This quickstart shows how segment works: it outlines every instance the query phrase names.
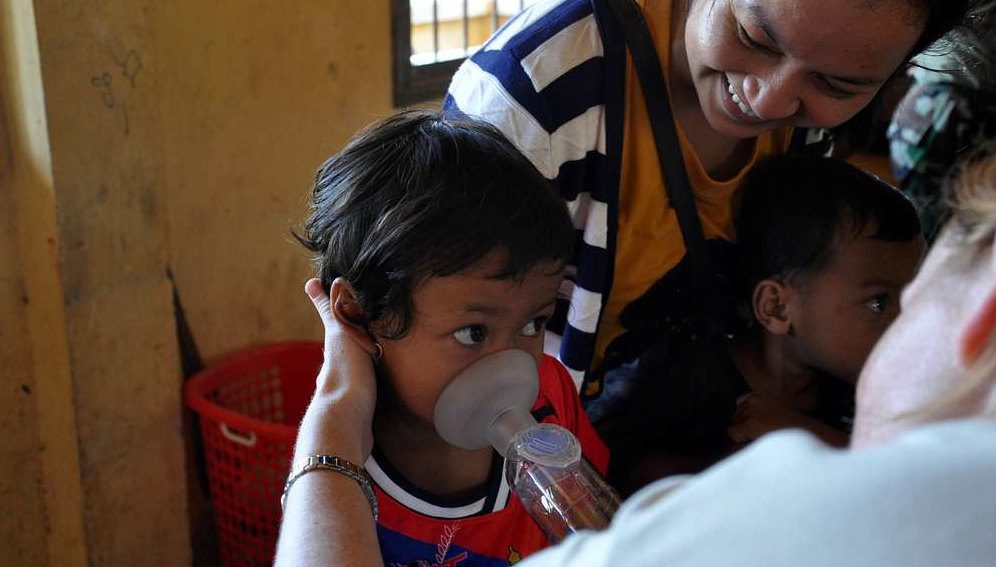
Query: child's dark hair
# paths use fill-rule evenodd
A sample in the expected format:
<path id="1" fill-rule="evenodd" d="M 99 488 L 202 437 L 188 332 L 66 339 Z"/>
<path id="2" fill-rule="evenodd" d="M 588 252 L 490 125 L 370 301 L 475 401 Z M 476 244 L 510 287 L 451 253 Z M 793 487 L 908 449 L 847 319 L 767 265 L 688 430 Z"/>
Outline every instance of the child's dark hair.
<path id="1" fill-rule="evenodd" d="M 845 162 L 836 159 L 798 155 L 785 155 L 766 159 L 747 174 L 742 189 L 740 209 L 737 222 L 740 286 L 745 298 L 750 298 L 757 283 L 765 279 L 802 280 L 820 273 L 830 262 L 841 245 L 873 227 L 871 238 L 885 241 L 906 242 L 921 234 L 921 228 L 915 207 L 905 195 L 878 179 Z"/>
<path id="2" fill-rule="evenodd" d="M 362 131 L 341 152 L 328 159 L 317 171 L 311 214 L 299 239 L 313 253 L 317 274 L 327 290 L 335 278 L 342 277 L 351 285 L 369 322 L 378 322 L 388 337 L 401 338 L 410 328 L 412 316 L 411 292 L 426 278 L 452 275 L 473 268 L 494 250 L 503 254 L 504 268 L 495 278 L 518 278 L 543 261 L 566 263 L 576 235 L 564 203 L 535 167 L 495 128 L 483 122 L 447 119 L 433 112 L 413 111 L 395 115 Z"/>

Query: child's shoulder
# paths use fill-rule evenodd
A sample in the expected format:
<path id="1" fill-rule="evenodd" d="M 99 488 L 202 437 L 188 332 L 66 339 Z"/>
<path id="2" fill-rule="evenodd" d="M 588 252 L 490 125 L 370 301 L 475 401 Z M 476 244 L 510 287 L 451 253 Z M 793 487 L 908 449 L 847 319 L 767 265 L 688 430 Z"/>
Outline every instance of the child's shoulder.
<path id="1" fill-rule="evenodd" d="M 560 361 L 550 356 L 544 355 L 540 365 L 540 391 L 532 413 L 538 421 L 558 424 L 570 430 L 579 440 L 585 457 L 602 473 L 606 471 L 608 460 L 608 451 L 603 442 L 590 423 L 581 403 L 576 385 L 570 374 Z"/>
<path id="2" fill-rule="evenodd" d="M 560 361 L 553 357 L 544 355 L 539 368 L 539 392 L 533 410 L 534 417 L 539 421 L 549 420 L 574 430 L 583 412 L 575 383 L 566 369 Z"/>
<path id="3" fill-rule="evenodd" d="M 554 357 L 547 354 L 543 354 L 538 371 L 539 371 L 540 391 L 551 389 L 560 390 L 565 393 L 569 392 L 573 392 L 576 398 L 578 390 L 576 383 L 567 369 L 559 360 Z"/>

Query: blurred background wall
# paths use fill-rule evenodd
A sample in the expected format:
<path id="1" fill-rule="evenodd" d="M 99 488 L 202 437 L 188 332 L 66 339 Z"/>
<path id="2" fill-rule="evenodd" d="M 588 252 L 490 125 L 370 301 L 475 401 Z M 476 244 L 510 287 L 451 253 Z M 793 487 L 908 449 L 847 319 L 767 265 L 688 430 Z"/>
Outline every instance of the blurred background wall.
<path id="1" fill-rule="evenodd" d="M 179 297 L 196 349 L 206 363 L 250 345 L 296 338 L 319 338 L 319 327 L 301 287 L 309 272 L 308 256 L 289 237 L 306 212 L 308 190 L 316 167 L 360 127 L 391 112 L 390 4 L 357 0 L 298 1 L 0 0 L 0 421 L 0 565 L 183 565 L 191 562 L 180 387 L 183 377 L 173 293 Z"/>

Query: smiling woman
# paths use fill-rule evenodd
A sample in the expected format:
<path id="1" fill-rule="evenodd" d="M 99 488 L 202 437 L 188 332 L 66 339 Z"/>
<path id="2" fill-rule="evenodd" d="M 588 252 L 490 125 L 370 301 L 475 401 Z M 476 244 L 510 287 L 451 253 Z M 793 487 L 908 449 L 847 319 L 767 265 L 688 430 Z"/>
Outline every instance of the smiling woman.
<path id="1" fill-rule="evenodd" d="M 770 129 L 797 126 L 826 128 L 836 126 L 863 108 L 908 55 L 922 32 L 925 10 L 904 0 L 885 0 L 873 6 L 860 2 L 825 2 L 818 0 L 800 0 L 773 2 L 752 0 L 736 2 L 694 2 L 685 20 L 685 51 L 688 63 L 688 76 L 673 77 L 679 85 L 684 80 L 692 83 L 707 122 L 715 130 L 736 138 L 754 137 Z M 819 19 L 806 16 L 819 13 Z"/>
<path id="2" fill-rule="evenodd" d="M 609 4 L 618 0 L 548 0 L 530 8 L 502 29 L 457 71 L 444 104 L 445 113 L 478 117 L 498 126 L 560 191 L 582 236 L 568 272 L 573 284 L 569 301 L 562 302 L 550 324 L 557 336 L 546 343 L 570 370 L 588 398 L 599 396 L 603 373 L 640 355 L 632 350 L 649 331 L 624 324 L 621 314 L 641 299 L 654 305 L 653 295 L 692 287 L 688 270 L 683 235 L 671 200 L 675 191 L 691 192 L 705 240 L 734 241 L 734 199 L 744 172 L 766 155 L 794 152 L 826 154 L 833 144 L 827 129 L 847 121 L 870 102 L 884 82 L 898 72 L 908 59 L 961 21 L 975 0 L 638 0 L 667 82 L 668 101 L 645 101 L 626 50 L 625 35 Z M 661 166 L 645 104 L 662 107 L 666 102 L 671 111 L 682 156 L 677 165 Z M 703 316 L 694 312 L 659 313 L 662 326 Z M 665 181 L 683 164 L 688 185 Z M 667 333 L 663 326 L 648 333 Z"/>

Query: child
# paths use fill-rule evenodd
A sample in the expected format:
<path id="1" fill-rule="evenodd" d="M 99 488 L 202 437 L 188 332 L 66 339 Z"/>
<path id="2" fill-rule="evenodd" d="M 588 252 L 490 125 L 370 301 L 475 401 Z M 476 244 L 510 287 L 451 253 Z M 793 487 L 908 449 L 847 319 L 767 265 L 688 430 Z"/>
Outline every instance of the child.
<path id="1" fill-rule="evenodd" d="M 388 119 L 360 135 L 319 169 L 315 185 L 313 207 L 302 242 L 315 253 L 317 273 L 326 288 L 345 283 L 350 296 L 343 310 L 347 331 L 375 341 L 378 396 L 373 428 L 375 447 L 365 466 L 373 481 L 379 505 L 378 535 L 385 565 L 507 565 L 548 545 L 546 538 L 510 492 L 503 473 L 503 459 L 491 448 L 469 452 L 447 444 L 433 429 L 433 409 L 440 392 L 465 367 L 493 352 L 514 348 L 532 353 L 540 369 L 540 393 L 532 412 L 538 420 L 560 424 L 577 434 L 586 457 L 604 474 L 608 452 L 586 419 L 570 376 L 556 360 L 542 355 L 544 326 L 552 313 L 575 236 L 565 205 L 534 167 L 494 128 L 483 123 L 446 120 L 433 113 L 411 111 Z"/>
<path id="2" fill-rule="evenodd" d="M 846 444 L 853 414 L 854 383 L 873 346 L 899 312 L 899 292 L 914 275 L 925 246 L 914 206 L 900 192 L 848 164 L 833 159 L 801 156 L 779 156 L 757 166 L 745 179 L 737 224 L 740 286 L 752 322 L 746 330 L 718 343 L 681 331 L 656 345 L 641 358 L 628 400 L 604 431 L 614 457 L 610 477 L 626 493 L 664 474 L 697 472 L 766 432 L 787 427 L 803 427 L 836 446 Z"/>

